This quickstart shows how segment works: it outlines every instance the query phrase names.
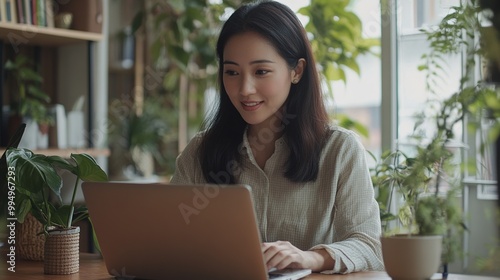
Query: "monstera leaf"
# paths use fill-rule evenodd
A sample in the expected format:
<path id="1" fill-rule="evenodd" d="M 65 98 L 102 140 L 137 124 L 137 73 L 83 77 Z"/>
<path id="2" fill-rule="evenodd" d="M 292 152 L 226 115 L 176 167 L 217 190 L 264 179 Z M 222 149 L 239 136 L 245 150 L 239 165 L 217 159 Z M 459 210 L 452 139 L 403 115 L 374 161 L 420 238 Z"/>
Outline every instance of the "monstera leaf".
<path id="1" fill-rule="evenodd" d="M 26 215 L 30 213 L 42 223 L 46 232 L 50 228 L 54 227 L 63 228 L 69 228 L 73 225 L 74 221 L 79 221 L 89 216 L 86 207 L 80 207 L 75 210 L 74 203 L 76 194 L 80 180 L 87 181 L 107 181 L 108 177 L 93 158 L 87 154 L 71 154 L 69 161 L 59 156 L 48 156 L 34 153 L 27 149 L 10 148 L 7 152 L 7 165 L 10 172 L 9 178 L 13 178 L 16 193 L 15 204 L 17 207 L 16 216 L 20 222 L 23 222 Z M 70 204 L 63 204 L 60 195 L 63 182 L 58 172 L 62 170 L 66 170 L 72 173 L 76 178 L 73 190 L 73 195 Z M 57 201 L 48 198 L 53 196 L 58 197 Z"/>

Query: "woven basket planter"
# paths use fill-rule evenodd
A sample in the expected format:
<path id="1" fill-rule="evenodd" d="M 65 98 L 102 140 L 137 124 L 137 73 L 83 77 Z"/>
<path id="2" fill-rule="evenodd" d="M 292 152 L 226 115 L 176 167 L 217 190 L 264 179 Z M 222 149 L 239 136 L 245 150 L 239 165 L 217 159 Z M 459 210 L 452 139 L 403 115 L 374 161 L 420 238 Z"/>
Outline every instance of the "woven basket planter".
<path id="1" fill-rule="evenodd" d="M 44 257 L 44 249 L 45 237 L 43 233 L 43 226 L 35 217 L 28 213 L 23 223 L 19 223 L 16 227 L 16 235 L 17 253 L 20 259 L 34 261 L 43 261 Z"/>
<path id="2" fill-rule="evenodd" d="M 44 274 L 50 274 L 63 275 L 75 273 L 79 271 L 79 249 L 80 227 L 72 227 L 74 228 L 63 230 L 55 230 L 49 231 L 49 235 L 46 237 L 44 255 Z"/>

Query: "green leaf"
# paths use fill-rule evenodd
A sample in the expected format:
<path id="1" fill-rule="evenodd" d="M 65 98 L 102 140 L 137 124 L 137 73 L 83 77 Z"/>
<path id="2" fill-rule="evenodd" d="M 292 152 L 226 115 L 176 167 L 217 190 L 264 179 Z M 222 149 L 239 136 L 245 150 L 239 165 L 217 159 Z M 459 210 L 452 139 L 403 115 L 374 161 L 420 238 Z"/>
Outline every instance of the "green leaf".
<path id="1" fill-rule="evenodd" d="M 46 156 L 42 155 L 34 154 L 30 151 L 26 149 L 16 149 L 10 148 L 7 153 L 7 161 L 9 166 L 15 167 L 16 177 L 16 182 L 23 188 L 33 193 L 39 193 L 43 187 L 48 187 L 58 196 L 60 196 L 60 191 L 62 184 L 61 178 L 60 177 L 50 163 L 46 160 Z"/>
<path id="2" fill-rule="evenodd" d="M 62 222 L 64 227 L 66 228 L 70 228 L 73 223 L 73 219 L 74 207 L 69 205 L 62 205 L 62 206 L 58 208 L 56 212 L 54 213 L 53 218 L 58 221 Z"/>
<path id="3" fill-rule="evenodd" d="M 381 221 L 391 221 L 396 219 L 397 217 L 394 215 L 388 212 L 384 212 L 386 213 L 381 213 L 380 217 L 381 219 Z"/>
<path id="4" fill-rule="evenodd" d="M 132 31 L 132 34 L 136 34 L 134 33 L 142 26 L 144 19 L 145 15 L 145 12 L 146 11 L 142 10 L 135 15 L 132 21 L 131 27 Z"/>
<path id="5" fill-rule="evenodd" d="M 170 30 L 171 28 L 171 33 L 169 33 L 170 40 L 173 40 L 174 44 L 178 46 L 183 42 L 185 38 L 184 38 L 182 30 L 183 30 L 182 26 L 179 21 L 172 21 L 174 22 L 171 22 Z"/>
<path id="6" fill-rule="evenodd" d="M 47 226 L 53 225 L 67 228 L 66 223 L 67 225 L 67 211 L 71 210 L 69 209 L 61 209 L 62 207 L 60 209 L 56 209 L 54 205 L 49 203 L 48 207 L 49 207 L 50 214 L 51 218 L 51 223 Z"/>
<path id="7" fill-rule="evenodd" d="M 91 219 L 89 216 L 89 221 L 92 226 L 91 225 L 92 231 L 92 235 L 94 244 L 96 248 L 99 252 L 101 252 L 101 248 L 100 247 L 97 236 L 95 232 L 95 227 L 94 227 Z"/>
<path id="8" fill-rule="evenodd" d="M 50 102 L 50 98 L 46 93 L 41 90 L 39 86 L 32 85 L 28 85 L 27 89 L 29 94 L 34 98 L 38 99 L 39 101 L 47 103 Z M 40 103 L 41 106 L 45 106 L 44 104 Z"/>
<path id="9" fill-rule="evenodd" d="M 33 70 L 29 68 L 21 68 L 23 69 L 19 69 L 19 73 L 20 77 L 23 81 L 31 81 L 41 83 L 43 82 L 43 80 L 42 76 Z"/>
<path id="10" fill-rule="evenodd" d="M 24 195 L 18 193 L 16 196 L 17 203 L 16 204 L 16 212 L 15 212 L 17 220 L 21 223 L 23 223 L 27 214 L 30 212 L 32 207 L 30 199 Z"/>
<path id="11" fill-rule="evenodd" d="M 157 40 L 155 41 L 154 41 L 150 48 L 150 50 L 152 57 L 159 58 L 163 51 L 165 47 L 163 42 L 161 41 L 163 40 Z"/>
<path id="12" fill-rule="evenodd" d="M 18 55 L 17 57 L 16 55 L 15 62 L 15 66 L 16 64 L 17 68 L 20 68 L 22 66 L 23 66 L 28 63 L 28 57 L 23 55 Z"/>
<path id="13" fill-rule="evenodd" d="M 46 215 L 40 208 L 36 205 L 32 203 L 32 205 L 31 214 L 40 222 L 44 225 L 45 225 L 48 223 Z"/>
<path id="14" fill-rule="evenodd" d="M 360 75 L 360 71 L 359 66 L 355 60 L 353 59 L 348 59 L 344 61 L 345 65 L 349 68 L 353 70 L 356 74 Z"/>
<path id="15" fill-rule="evenodd" d="M 184 12 L 186 8 L 184 0 L 169 0 L 168 2 L 169 4 L 176 14 L 180 14 Z"/>
<path id="16" fill-rule="evenodd" d="M 8 59 L 4 66 L 6 70 L 12 70 L 17 68 L 17 66 L 13 61 L 9 60 Z"/>
<path id="17" fill-rule="evenodd" d="M 337 67 L 332 64 L 328 64 L 330 65 L 327 65 L 325 70 L 324 72 L 325 76 L 328 80 L 333 81 L 341 80 L 345 82 L 346 81 L 346 77 L 344 71 L 341 69 Z"/>
<path id="18" fill-rule="evenodd" d="M 182 69 L 183 73 L 187 71 L 188 64 L 190 56 L 182 47 L 173 46 L 168 50 L 171 54 L 171 58 L 175 61 L 177 66 Z"/>
<path id="19" fill-rule="evenodd" d="M 166 89 L 176 89 L 179 83 L 180 75 L 181 77 L 181 72 L 173 70 L 169 72 L 169 74 L 164 76 L 163 85 Z"/>
<path id="20" fill-rule="evenodd" d="M 72 223 L 74 224 L 80 221 L 87 219 L 89 216 L 87 207 L 84 205 L 82 205 L 75 209 L 73 214 L 74 216 L 73 222 Z"/>
<path id="21" fill-rule="evenodd" d="M 57 156 L 47 156 L 46 160 L 52 165 L 55 167 L 67 170 L 76 175 L 78 175 L 77 172 L 77 168 L 69 163 L 67 160 L 61 157 Z"/>
<path id="22" fill-rule="evenodd" d="M 71 154 L 71 158 L 74 159 L 77 165 L 77 173 L 79 178 L 84 181 L 107 181 L 108 179 L 107 175 L 101 168 L 97 163 L 94 158 L 87 154 L 83 153 L 84 154 Z"/>

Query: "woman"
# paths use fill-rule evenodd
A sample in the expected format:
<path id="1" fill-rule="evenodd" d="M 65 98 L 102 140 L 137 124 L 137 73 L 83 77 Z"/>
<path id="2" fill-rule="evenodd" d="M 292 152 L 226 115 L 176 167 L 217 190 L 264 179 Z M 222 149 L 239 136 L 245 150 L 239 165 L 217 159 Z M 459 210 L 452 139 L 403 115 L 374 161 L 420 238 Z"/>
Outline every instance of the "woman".
<path id="1" fill-rule="evenodd" d="M 375 200 L 363 147 L 353 132 L 330 125 L 321 94 L 320 82 L 306 32 L 293 11 L 278 2 L 266 1 L 243 6 L 236 10 L 223 26 L 217 44 L 220 92 L 218 108 L 213 117 L 178 157 L 172 183 L 184 183 L 247 184 L 251 186 L 263 244 L 262 249 L 268 268 L 309 268 L 316 272 L 333 273 L 346 273 L 364 270 L 383 270 L 379 237 L 381 232 L 378 205 Z"/>

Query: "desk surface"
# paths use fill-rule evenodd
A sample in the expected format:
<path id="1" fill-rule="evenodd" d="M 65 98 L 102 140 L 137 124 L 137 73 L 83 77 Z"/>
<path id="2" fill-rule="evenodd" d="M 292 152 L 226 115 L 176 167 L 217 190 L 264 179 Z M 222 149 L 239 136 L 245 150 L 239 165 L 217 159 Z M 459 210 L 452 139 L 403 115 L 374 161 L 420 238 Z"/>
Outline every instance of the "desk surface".
<path id="1" fill-rule="evenodd" d="M 60 276 L 61 275 L 45 275 L 43 272 L 43 262 L 21 261 L 16 261 L 15 273 L 8 271 L 3 257 L 0 266 L 0 279 L 15 280 L 19 279 L 28 280 L 48 279 L 71 280 L 83 279 L 104 280 L 116 279 L 109 275 L 104 264 L 103 260 L 100 255 L 92 254 L 81 254 L 80 261 L 80 269 L 78 273 Z M 390 280 L 391 278 L 384 272 L 360 272 L 344 275 L 331 275 L 313 274 L 305 278 L 307 280 L 341 280 L 364 279 Z M 465 279 L 474 280 L 487 280 L 500 279 L 500 278 L 463 275 L 458 275 L 452 274 L 447 278 L 450 280 L 460 280 Z M 440 279 L 440 274 L 436 274 L 432 279 Z"/>

